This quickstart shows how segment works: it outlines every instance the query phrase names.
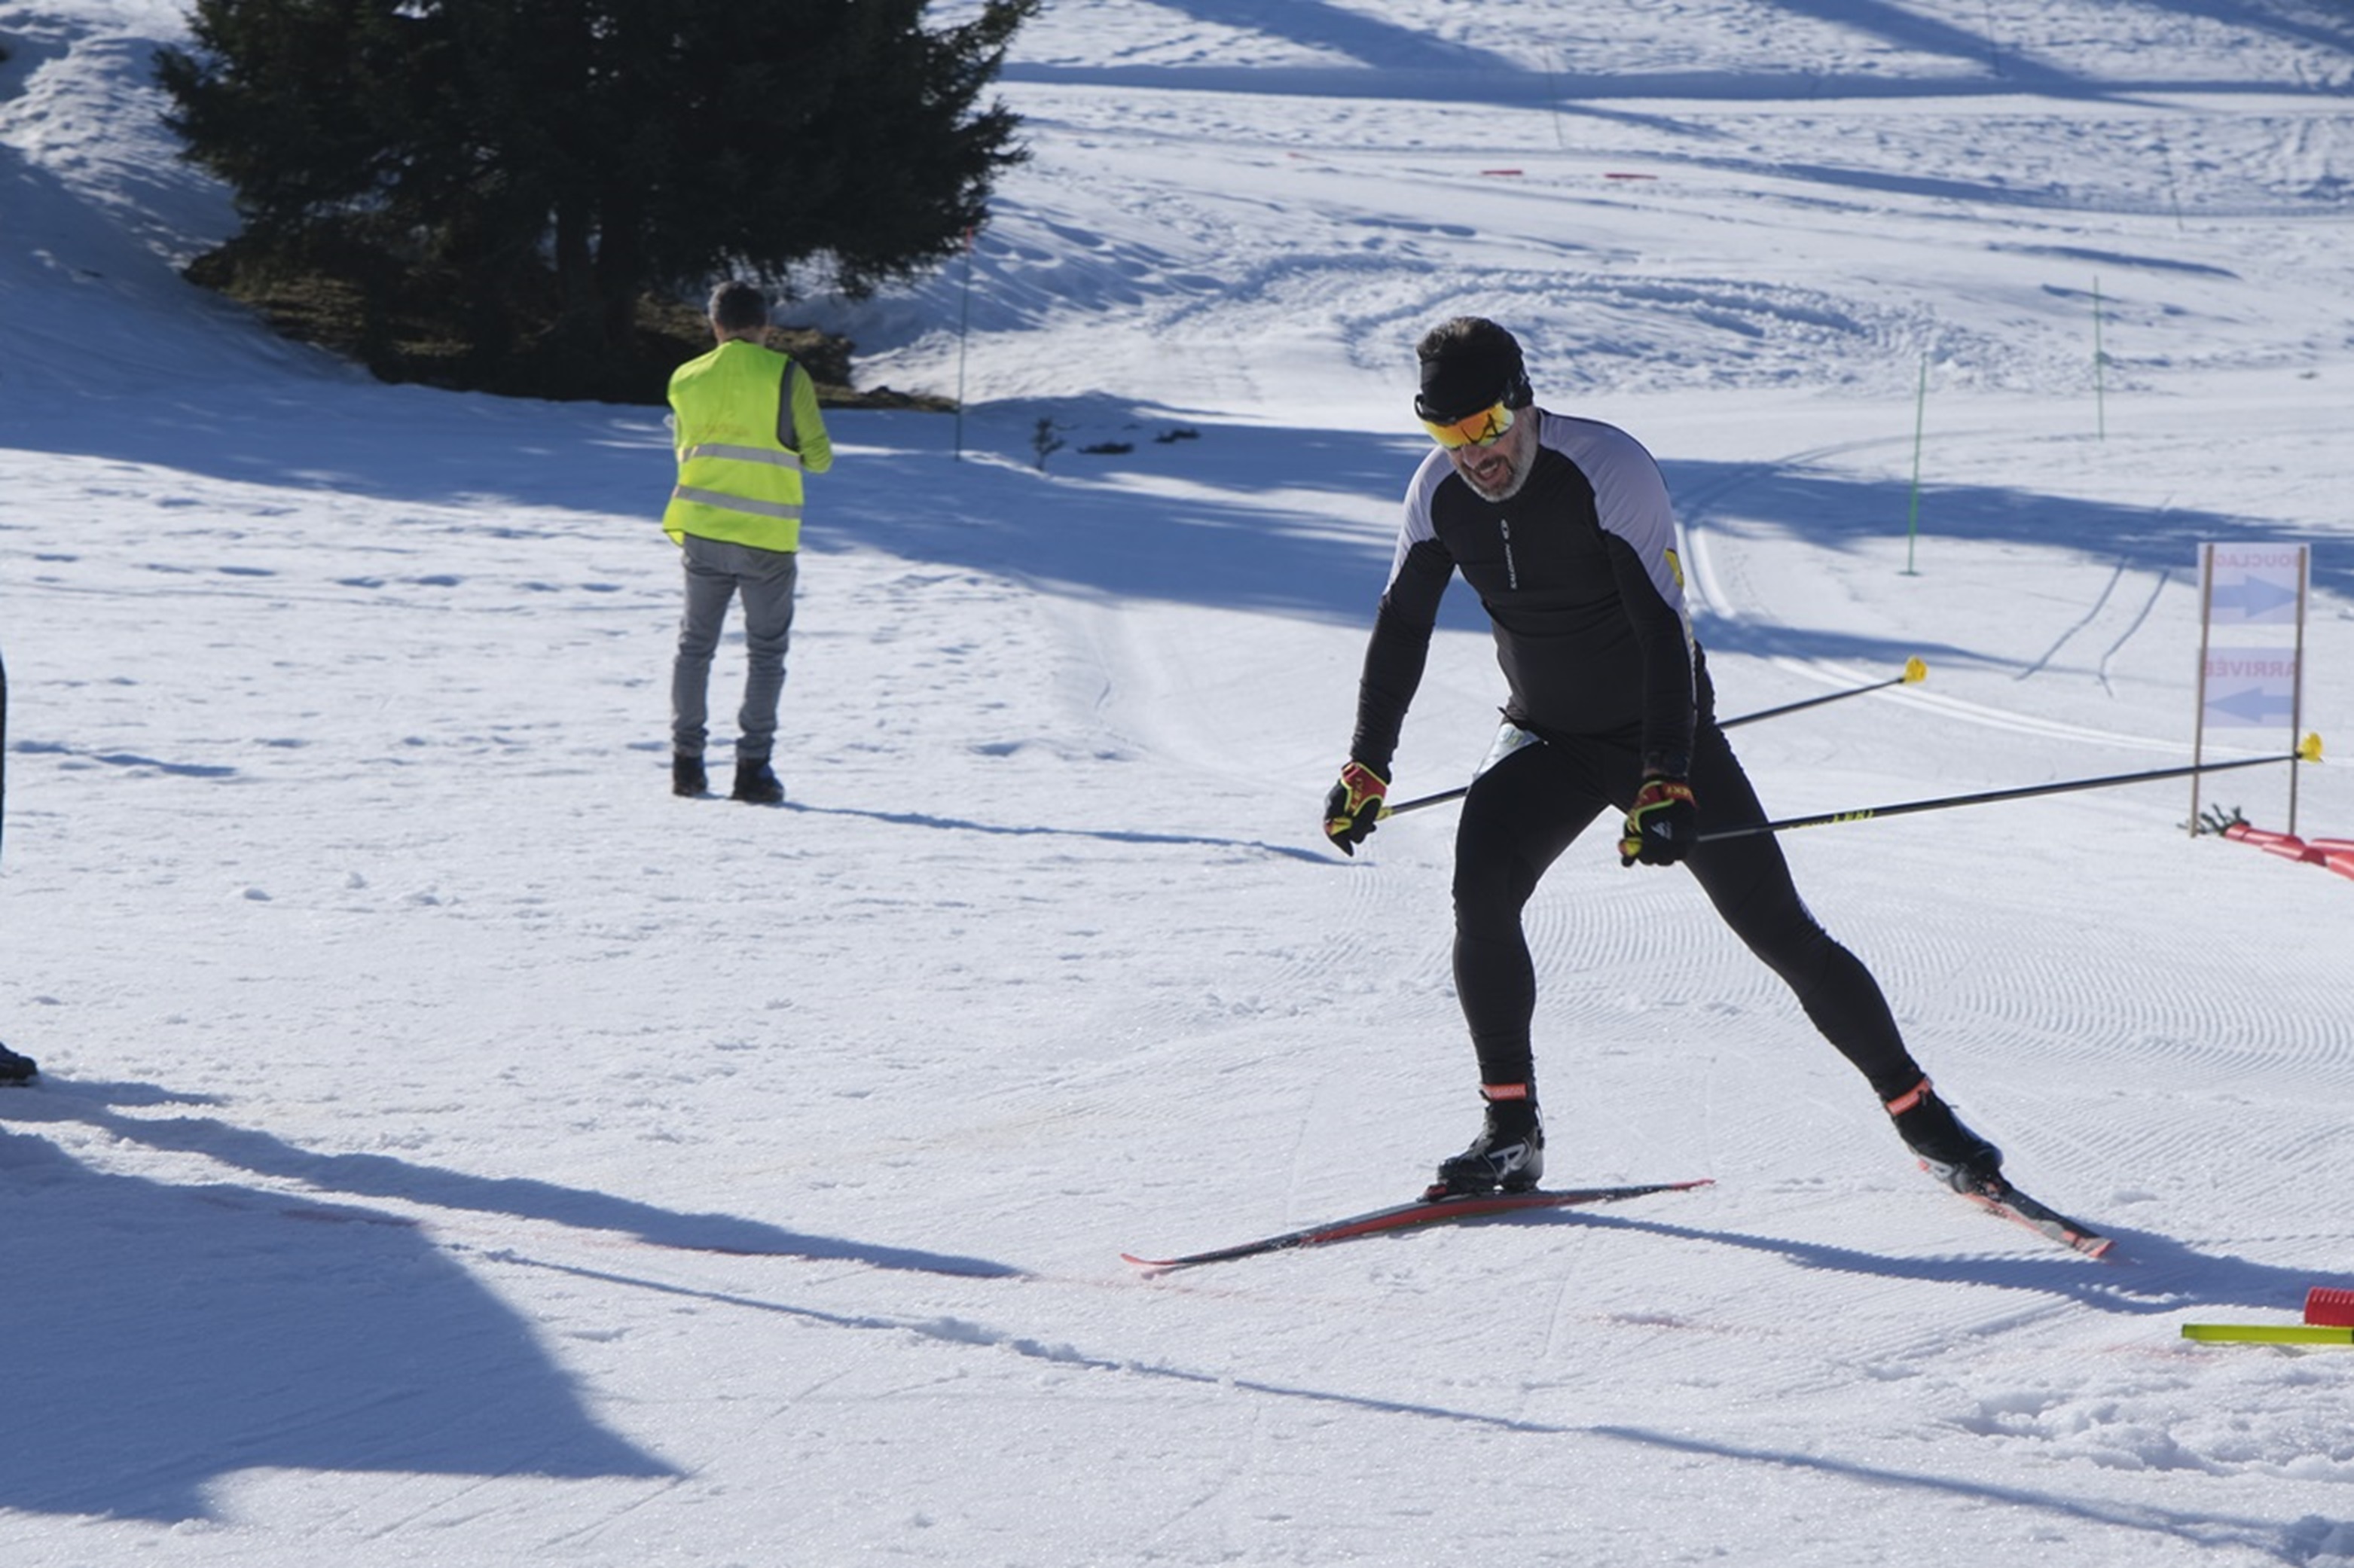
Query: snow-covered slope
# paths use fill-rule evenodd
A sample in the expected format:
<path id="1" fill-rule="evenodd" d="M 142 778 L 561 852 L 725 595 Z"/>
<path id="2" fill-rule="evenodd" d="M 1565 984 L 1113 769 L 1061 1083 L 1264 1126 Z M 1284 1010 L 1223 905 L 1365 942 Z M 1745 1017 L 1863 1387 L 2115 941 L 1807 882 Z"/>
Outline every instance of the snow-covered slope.
<path id="1" fill-rule="evenodd" d="M 969 396 L 964 418 L 845 410 L 812 505 L 776 812 L 669 797 L 663 752 L 676 567 L 652 520 L 671 475 L 656 409 L 532 405 L 387 387 L 266 334 L 171 270 L 234 222 L 224 195 L 172 160 L 146 74 L 178 11 L 143 0 L 0 0 L 0 643 L 10 678 L 0 1037 L 42 1060 L 41 1086 L 0 1095 L 1 1557 L 13 1568 L 91 1563 L 1657 1563 L 2354 1564 L 2353 1352 L 2187 1345 L 2185 1321 L 2295 1321 L 2309 1284 L 2354 1284 L 2343 1192 L 2354 1092 L 2354 882 L 2185 831 L 2187 783 L 2094 791 L 1787 834 L 1808 902 L 1880 974 L 1917 1050 L 2031 1189 L 2115 1233 L 2122 1261 L 2097 1265 L 1986 1220 L 1913 1171 L 1868 1093 L 1677 874 L 1622 872 L 1600 837 L 1572 851 L 1531 908 L 1553 1174 L 1569 1181 L 1715 1177 L 1703 1192 L 1137 1279 L 1116 1255 L 1209 1245 L 1403 1197 L 1473 1128 L 1472 1070 L 1448 980 L 1448 811 L 1398 818 L 1345 863 L 1316 833 L 1408 471 L 1413 339 L 1447 313 L 1492 313 L 1522 333 L 1543 401 L 1633 429 L 1669 475 L 1723 705 L 1736 715 L 1889 676 L 1921 656 L 1925 683 L 1755 725 L 1737 740 L 1771 808 L 1787 816 L 2179 765 L 2190 756 L 2201 543 L 2285 539 L 2313 549 L 2303 722 L 2332 747 L 2354 715 L 2352 19 L 2317 0 L 1893 1 L 1054 5 L 1006 72 L 1032 142 L 970 264 L 872 301 L 796 307 L 857 337 L 868 380 Z M 1474 606 L 1459 588 L 1399 757 L 1401 795 L 1458 784 L 1484 753 L 1500 690 Z M 2339 762 L 2296 770 L 2298 828 L 2354 837 L 2354 788 Z M 2216 775 L 2200 799 L 2285 827 L 2287 768 Z M 2209 735 L 2225 758 L 2284 749 L 2287 726 Z"/>

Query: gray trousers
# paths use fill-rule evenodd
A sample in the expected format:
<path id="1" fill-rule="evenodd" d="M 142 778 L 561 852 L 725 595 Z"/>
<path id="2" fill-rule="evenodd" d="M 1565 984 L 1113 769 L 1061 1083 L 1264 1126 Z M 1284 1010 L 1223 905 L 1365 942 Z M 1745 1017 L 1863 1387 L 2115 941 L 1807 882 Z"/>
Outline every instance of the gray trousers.
<path id="1" fill-rule="evenodd" d="M 797 582 L 797 555 L 688 535 L 683 537 L 684 603 L 672 685 L 673 751 L 700 758 L 706 744 L 708 676 L 730 599 L 741 593 L 747 669 L 736 751 L 739 761 L 766 761 L 773 750 Z"/>

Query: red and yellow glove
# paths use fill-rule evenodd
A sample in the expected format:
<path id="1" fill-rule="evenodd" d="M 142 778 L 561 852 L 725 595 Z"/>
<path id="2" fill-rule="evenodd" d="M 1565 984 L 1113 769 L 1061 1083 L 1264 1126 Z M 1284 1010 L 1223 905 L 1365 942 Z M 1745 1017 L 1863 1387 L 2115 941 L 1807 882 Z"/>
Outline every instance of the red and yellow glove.
<path id="1" fill-rule="evenodd" d="M 1369 766 L 1352 760 L 1343 767 L 1338 782 L 1328 794 L 1323 831 L 1335 845 L 1352 857 L 1354 848 L 1374 831 L 1384 804 L 1387 779 Z"/>
<path id="2" fill-rule="evenodd" d="M 1674 864 L 1685 857 L 1695 840 L 1697 821 L 1693 793 L 1685 779 L 1655 773 L 1645 777 L 1623 825 L 1619 847 L 1622 867 L 1641 863 L 1658 865 Z"/>

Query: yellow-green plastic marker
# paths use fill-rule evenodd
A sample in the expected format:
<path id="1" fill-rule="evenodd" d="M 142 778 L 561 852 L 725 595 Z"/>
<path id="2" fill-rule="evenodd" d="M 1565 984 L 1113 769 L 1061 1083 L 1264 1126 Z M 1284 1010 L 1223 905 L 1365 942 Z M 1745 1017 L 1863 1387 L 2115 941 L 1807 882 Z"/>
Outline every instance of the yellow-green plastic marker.
<path id="1" fill-rule="evenodd" d="M 2279 1343 L 2354 1345 L 2354 1328 L 2307 1324 L 2282 1325 L 2194 1324 L 2183 1324 L 2181 1331 L 2183 1338 L 2205 1341 L 2237 1341 Z"/>

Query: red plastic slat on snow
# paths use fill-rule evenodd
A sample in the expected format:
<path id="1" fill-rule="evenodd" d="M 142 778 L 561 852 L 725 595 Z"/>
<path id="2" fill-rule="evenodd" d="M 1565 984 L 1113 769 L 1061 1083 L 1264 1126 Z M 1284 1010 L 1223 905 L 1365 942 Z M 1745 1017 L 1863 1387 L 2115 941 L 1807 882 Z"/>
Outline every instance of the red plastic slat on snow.
<path id="1" fill-rule="evenodd" d="M 2331 1326 L 2354 1326 L 2354 1289 L 2320 1287 L 2309 1288 L 2306 1305 L 2305 1319 L 2307 1324 Z"/>

